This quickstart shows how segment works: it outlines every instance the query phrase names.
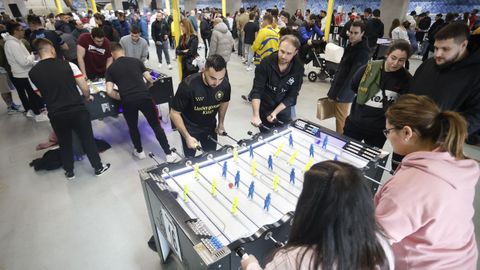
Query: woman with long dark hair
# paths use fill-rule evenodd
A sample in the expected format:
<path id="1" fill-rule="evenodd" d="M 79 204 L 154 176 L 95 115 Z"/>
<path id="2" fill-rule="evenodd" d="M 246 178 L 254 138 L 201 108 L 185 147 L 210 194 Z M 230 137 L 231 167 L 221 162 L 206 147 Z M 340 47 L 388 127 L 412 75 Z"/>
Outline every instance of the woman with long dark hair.
<path id="1" fill-rule="evenodd" d="M 391 144 L 394 152 L 405 156 L 393 177 L 384 184 L 375 196 L 376 216 L 388 236 L 395 255 L 395 266 L 399 269 L 476 269 L 478 255 L 473 222 L 474 211 L 473 204 L 475 193 L 475 186 L 480 175 L 478 162 L 464 157 L 463 148 L 467 133 L 467 123 L 459 113 L 450 111 L 442 112 L 432 99 L 427 97 L 408 94 L 400 97 L 386 112 L 386 128 L 384 132 Z"/>
<path id="2" fill-rule="evenodd" d="M 188 76 L 195 73 L 199 71 L 199 68 L 192 63 L 194 59 L 198 56 L 198 38 L 189 19 L 186 18 L 181 20 L 180 24 L 182 35 L 179 40 L 179 44 L 176 49 L 176 55 L 181 56 L 182 58 L 182 80 Z"/>
<path id="3" fill-rule="evenodd" d="M 304 184 L 296 208 L 292 226 L 287 244 L 275 252 L 271 261 L 266 265 L 265 269 L 334 269 L 338 270 L 355 269 L 393 269 L 393 256 L 387 242 L 383 237 L 380 228 L 376 225 L 372 195 L 360 171 L 352 165 L 337 161 L 325 161 L 315 164 L 304 176 Z M 242 261 L 242 269 L 261 269 L 254 255 L 250 255 Z"/>

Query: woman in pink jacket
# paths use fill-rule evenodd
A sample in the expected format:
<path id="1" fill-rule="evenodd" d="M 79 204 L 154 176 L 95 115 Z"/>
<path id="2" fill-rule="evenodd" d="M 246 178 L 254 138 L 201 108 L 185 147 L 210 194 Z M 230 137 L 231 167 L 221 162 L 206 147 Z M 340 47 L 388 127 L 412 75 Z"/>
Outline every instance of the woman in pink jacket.
<path id="1" fill-rule="evenodd" d="M 395 153 L 406 155 L 392 178 L 385 183 L 375 196 L 376 218 L 389 237 L 395 256 L 395 268 L 400 269 L 475 269 L 478 255 L 472 219 L 474 215 L 473 203 L 476 183 L 479 176 L 479 167 L 476 161 L 466 158 L 463 154 L 463 145 L 468 132 L 466 122 L 460 114 L 451 111 L 441 112 L 435 103 L 427 97 L 408 94 L 400 97 L 386 112 L 386 128 L 384 132 L 391 143 Z"/>

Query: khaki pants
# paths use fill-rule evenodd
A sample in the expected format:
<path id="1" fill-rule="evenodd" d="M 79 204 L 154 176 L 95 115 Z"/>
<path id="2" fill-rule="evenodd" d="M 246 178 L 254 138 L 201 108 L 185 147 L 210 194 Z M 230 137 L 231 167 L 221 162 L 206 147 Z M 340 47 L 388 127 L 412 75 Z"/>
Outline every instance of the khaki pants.
<path id="1" fill-rule="evenodd" d="M 336 132 L 340 134 L 343 134 L 344 124 L 345 126 L 345 121 L 349 113 L 349 111 L 351 103 L 344 103 L 334 102 L 334 113 L 336 120 Z"/>

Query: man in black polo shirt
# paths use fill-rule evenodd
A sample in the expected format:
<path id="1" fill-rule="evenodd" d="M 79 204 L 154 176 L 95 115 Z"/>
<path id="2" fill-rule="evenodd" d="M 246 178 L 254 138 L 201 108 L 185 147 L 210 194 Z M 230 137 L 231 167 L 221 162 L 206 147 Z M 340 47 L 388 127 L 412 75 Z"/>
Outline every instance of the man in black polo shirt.
<path id="1" fill-rule="evenodd" d="M 72 135 L 72 130 L 76 133 L 80 139 L 90 162 L 97 176 L 102 175 L 110 166 L 110 164 L 102 164 L 94 139 L 89 114 L 82 98 L 77 88 L 79 86 L 86 100 L 91 100 L 90 92 L 83 75 L 76 65 L 63 60 L 57 59 L 55 49 L 52 43 L 46 39 L 37 39 L 35 45 L 40 55 L 41 61 L 32 68 L 29 73 L 29 78 L 33 89 L 42 96 L 46 104 L 51 124 L 57 136 L 60 148 L 61 158 L 66 177 L 69 179 L 74 179 L 73 164 Z"/>
<path id="2" fill-rule="evenodd" d="M 138 113 L 140 110 L 147 120 L 164 152 L 166 156 L 166 162 L 175 162 L 178 158 L 171 154 L 170 147 L 164 131 L 160 125 L 157 108 L 153 101 L 150 93 L 144 81 L 144 77 L 148 82 L 153 83 L 150 73 L 139 59 L 125 56 L 125 52 L 119 43 L 112 43 L 111 50 L 114 61 L 107 70 L 106 75 L 106 90 L 108 95 L 113 98 L 121 101 L 123 109 L 123 114 L 129 128 L 130 135 L 134 148 L 133 155 L 140 159 L 144 159 L 146 157 L 142 147 L 140 135 L 138 128 Z M 113 90 L 113 84 L 118 85 L 118 92 Z"/>
<path id="3" fill-rule="evenodd" d="M 204 151 L 211 151 L 216 149 L 216 143 L 208 139 L 208 135 L 217 140 L 217 134 L 225 133 L 224 124 L 224 120 L 231 94 L 231 87 L 226 75 L 226 63 L 223 57 L 216 55 L 211 55 L 206 60 L 205 67 L 203 72 L 190 75 L 181 82 L 175 95 L 172 102 L 171 118 L 181 135 L 184 154 L 188 157 L 195 157 L 196 147 L 201 145 Z M 216 118 L 218 112 L 218 126 Z"/>
<path id="4" fill-rule="evenodd" d="M 27 19 L 28 24 L 31 31 L 32 31 L 29 38 L 29 42 L 35 53 L 36 49 L 34 45 L 34 41 L 39 38 L 43 38 L 47 39 L 52 42 L 56 51 L 57 58 L 63 59 L 63 50 L 65 51 L 69 49 L 68 45 L 62 39 L 55 31 L 45 30 L 39 17 L 35 15 L 30 15 Z"/>
<path id="5" fill-rule="evenodd" d="M 298 38 L 292 35 L 285 35 L 280 40 L 279 51 L 268 56 L 256 67 L 253 87 L 250 93 L 252 100 L 253 115 L 251 122 L 253 126 L 260 126 L 262 124 L 267 127 L 273 127 L 277 125 L 277 119 L 285 123 L 291 121 L 291 107 L 296 104 L 297 97 L 303 82 L 303 75 L 304 69 L 303 64 L 297 55 L 300 44 Z M 266 128 L 259 127 L 262 132 L 266 131 Z"/>

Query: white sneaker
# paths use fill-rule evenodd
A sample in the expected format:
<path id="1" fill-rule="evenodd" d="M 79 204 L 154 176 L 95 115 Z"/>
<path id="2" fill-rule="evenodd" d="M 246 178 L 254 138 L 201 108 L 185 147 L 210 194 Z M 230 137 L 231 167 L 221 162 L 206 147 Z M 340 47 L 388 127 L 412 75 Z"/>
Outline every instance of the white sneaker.
<path id="1" fill-rule="evenodd" d="M 246 69 L 246 71 L 252 71 L 252 67 L 248 66 Z"/>
<path id="2" fill-rule="evenodd" d="M 175 155 L 171 154 L 167 154 L 169 155 L 166 155 L 166 162 L 169 163 L 174 163 L 178 161 L 179 157 Z"/>
<path id="3" fill-rule="evenodd" d="M 133 155 L 139 159 L 142 160 L 146 158 L 145 152 L 143 151 L 139 152 L 138 153 L 136 149 L 133 150 Z"/>
<path id="4" fill-rule="evenodd" d="M 161 63 L 157 66 L 160 68 L 162 68 L 162 63 Z"/>
<path id="5" fill-rule="evenodd" d="M 47 114 L 43 113 L 39 113 L 41 114 L 35 115 L 35 121 L 38 122 L 49 121 L 49 116 L 48 118 Z"/>
<path id="6" fill-rule="evenodd" d="M 168 64 L 168 69 L 171 70 L 172 70 L 172 65 L 170 64 Z"/>
<path id="7" fill-rule="evenodd" d="M 32 118 L 36 116 L 35 115 L 32 110 L 28 110 L 25 116 L 28 118 Z"/>

